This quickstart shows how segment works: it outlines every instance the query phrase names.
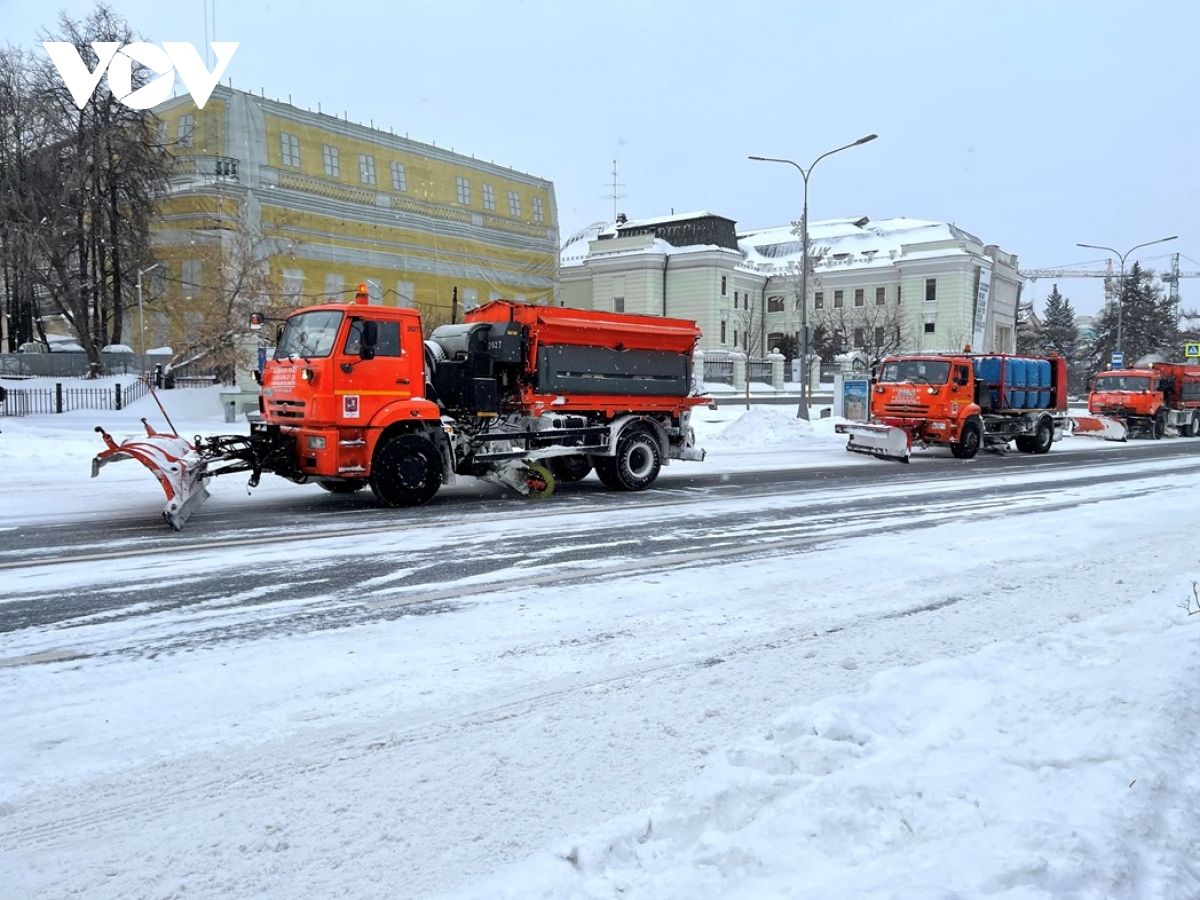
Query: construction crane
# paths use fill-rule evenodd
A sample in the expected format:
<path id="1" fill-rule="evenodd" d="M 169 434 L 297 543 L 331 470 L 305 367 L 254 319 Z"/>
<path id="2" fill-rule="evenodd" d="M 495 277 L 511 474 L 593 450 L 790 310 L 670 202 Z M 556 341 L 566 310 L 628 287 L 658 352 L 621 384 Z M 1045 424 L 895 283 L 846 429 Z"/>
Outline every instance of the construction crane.
<path id="1" fill-rule="evenodd" d="M 1035 281 L 1041 278 L 1064 278 L 1101 277 L 1105 279 L 1104 286 L 1105 304 L 1112 302 L 1116 299 L 1117 283 L 1118 279 L 1114 277 L 1112 260 L 1108 259 L 1105 270 L 1063 268 L 1018 270 L 1018 275 L 1025 280 Z M 1172 257 L 1171 270 L 1158 276 L 1162 282 L 1168 285 L 1169 299 L 1178 310 L 1179 299 L 1179 279 L 1184 278 L 1200 277 L 1200 271 L 1186 272 L 1180 271 L 1180 253 L 1174 253 Z"/>
<path id="2" fill-rule="evenodd" d="M 1105 303 L 1111 302 L 1115 297 L 1116 289 L 1113 274 L 1112 260 L 1109 259 L 1105 270 L 1055 268 L 1051 269 L 1040 269 L 1018 270 L 1018 274 L 1023 280 L 1036 281 L 1040 278 L 1054 279 L 1088 277 L 1101 277 L 1105 279 L 1104 285 Z"/>

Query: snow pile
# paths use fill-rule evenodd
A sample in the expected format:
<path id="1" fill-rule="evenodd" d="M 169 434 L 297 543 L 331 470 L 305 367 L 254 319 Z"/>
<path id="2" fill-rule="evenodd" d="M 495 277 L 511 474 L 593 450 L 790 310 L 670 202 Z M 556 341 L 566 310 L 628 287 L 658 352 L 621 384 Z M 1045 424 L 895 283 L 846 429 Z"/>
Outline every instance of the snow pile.
<path id="1" fill-rule="evenodd" d="M 743 411 L 723 428 L 710 436 L 706 436 L 704 440 L 737 447 L 754 448 L 770 446 L 779 447 L 811 440 L 815 437 L 825 437 L 834 435 L 832 420 L 818 420 L 817 424 L 797 417 L 793 406 L 765 407 L 759 406 Z"/>

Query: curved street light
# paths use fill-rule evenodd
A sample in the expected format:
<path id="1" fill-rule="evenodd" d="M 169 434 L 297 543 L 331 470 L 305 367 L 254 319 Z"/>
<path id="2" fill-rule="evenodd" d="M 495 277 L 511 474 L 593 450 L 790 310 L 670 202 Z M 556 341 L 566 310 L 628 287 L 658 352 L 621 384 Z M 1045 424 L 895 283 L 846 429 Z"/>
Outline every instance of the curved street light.
<path id="1" fill-rule="evenodd" d="M 808 350 L 807 317 L 809 243 L 808 226 L 808 189 L 809 177 L 816 164 L 826 157 L 838 152 L 875 140 L 879 135 L 872 133 L 853 142 L 826 152 L 818 156 L 806 169 L 790 159 L 749 155 L 750 160 L 783 163 L 791 165 L 799 171 L 803 179 L 803 209 L 801 222 L 802 232 L 802 252 L 800 322 L 801 341 L 799 370 L 801 383 L 801 397 L 796 418 L 809 419 L 807 356 Z"/>
<path id="2" fill-rule="evenodd" d="M 1124 366 L 1122 348 L 1122 317 L 1124 301 L 1124 284 L 1125 260 L 1135 250 L 1148 246 L 1176 239 L 1179 236 L 1171 236 L 1133 246 L 1123 254 L 1113 248 L 1104 246 L 1084 243 L 1077 243 L 1078 247 L 1109 251 L 1118 257 L 1120 261 L 1119 289 L 1117 305 L 1118 316 L 1117 323 L 1117 330 L 1116 353 L 1122 353 L 1122 366 Z"/>

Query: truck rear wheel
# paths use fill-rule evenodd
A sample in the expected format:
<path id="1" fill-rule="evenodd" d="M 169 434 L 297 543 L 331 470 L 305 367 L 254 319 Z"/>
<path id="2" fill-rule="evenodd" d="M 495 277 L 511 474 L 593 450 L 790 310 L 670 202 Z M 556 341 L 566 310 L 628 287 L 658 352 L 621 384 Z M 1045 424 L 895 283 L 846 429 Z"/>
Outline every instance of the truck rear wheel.
<path id="1" fill-rule="evenodd" d="M 1043 417 L 1037 424 L 1033 440 L 1032 452 L 1035 454 L 1044 454 L 1049 452 L 1053 443 L 1053 422 L 1047 417 Z"/>
<path id="2" fill-rule="evenodd" d="M 1181 435 L 1187 437 L 1193 437 L 1200 436 L 1200 412 L 1193 412 L 1187 424 L 1181 427 Z"/>
<path id="3" fill-rule="evenodd" d="M 968 460 L 974 458 L 981 448 L 983 431 L 981 420 L 973 417 L 965 422 L 960 433 L 958 442 L 950 445 L 953 456 L 958 459 Z"/>
<path id="4" fill-rule="evenodd" d="M 658 443 L 654 435 L 644 427 L 635 425 L 626 429 L 618 440 L 615 457 L 596 457 L 595 464 L 597 475 L 604 484 L 614 490 L 639 491 L 648 487 L 656 480 L 661 468 L 661 457 Z"/>
<path id="5" fill-rule="evenodd" d="M 393 507 L 419 506 L 428 502 L 436 493 L 442 481 L 442 461 L 437 449 L 431 441 L 419 435 L 399 434 L 386 439 L 376 450 L 369 481 L 373 493 L 385 505 Z"/>

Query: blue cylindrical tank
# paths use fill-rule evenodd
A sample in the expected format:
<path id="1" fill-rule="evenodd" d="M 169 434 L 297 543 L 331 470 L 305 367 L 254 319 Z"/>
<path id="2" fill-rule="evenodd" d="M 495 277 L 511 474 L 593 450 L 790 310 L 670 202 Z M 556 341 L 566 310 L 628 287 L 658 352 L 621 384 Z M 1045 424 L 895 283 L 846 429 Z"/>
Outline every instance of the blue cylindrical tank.
<path id="1" fill-rule="evenodd" d="M 1026 397 L 1025 385 L 1026 373 L 1025 361 L 1021 358 L 1015 357 L 1008 357 L 1004 359 L 1005 367 L 1005 381 L 1007 400 L 1006 409 L 1020 409 L 1025 407 Z"/>
<path id="2" fill-rule="evenodd" d="M 985 356 L 976 358 L 976 371 L 977 377 L 985 381 L 989 387 L 990 405 L 993 409 L 999 408 L 999 386 L 1001 378 L 1001 360 L 997 357 Z"/>
<path id="3" fill-rule="evenodd" d="M 1052 383 L 1052 365 L 1050 361 L 1042 359 L 1037 361 L 1039 391 L 1038 393 L 1039 399 L 1038 404 L 1039 408 L 1049 408 Z"/>

